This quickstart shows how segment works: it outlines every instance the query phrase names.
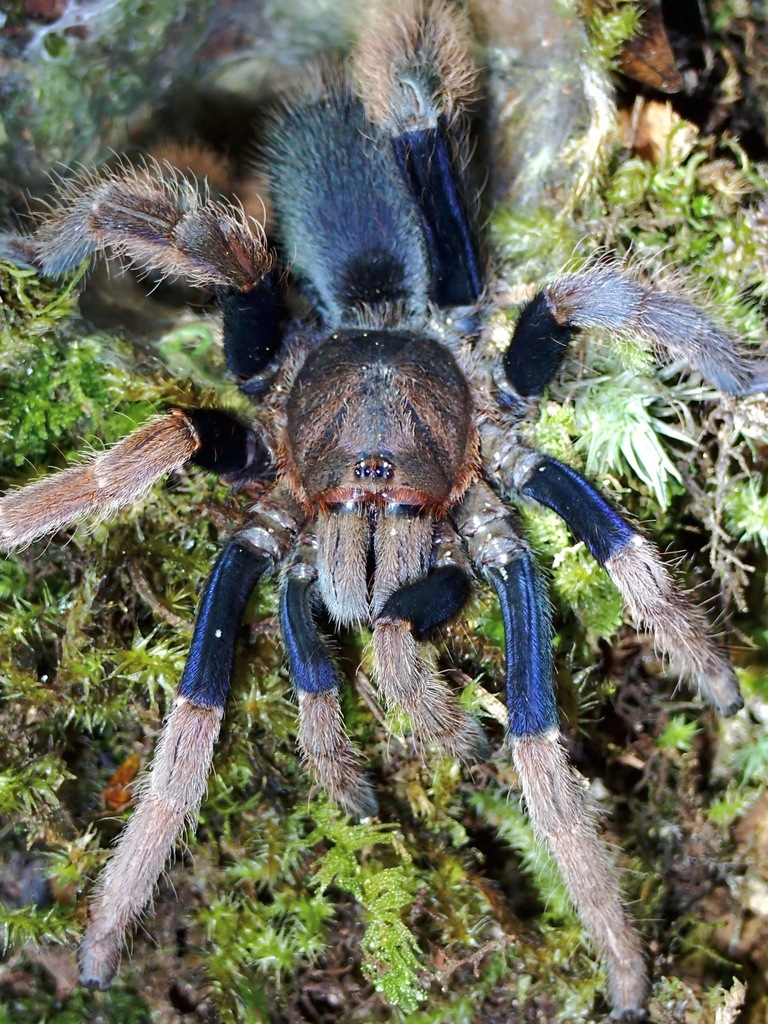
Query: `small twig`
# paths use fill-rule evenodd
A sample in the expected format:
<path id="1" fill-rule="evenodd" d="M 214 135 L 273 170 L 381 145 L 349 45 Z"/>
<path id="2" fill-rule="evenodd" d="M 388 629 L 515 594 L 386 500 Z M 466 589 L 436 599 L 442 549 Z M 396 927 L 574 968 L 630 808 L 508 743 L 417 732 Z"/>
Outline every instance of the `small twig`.
<path id="1" fill-rule="evenodd" d="M 468 965 L 472 967 L 475 977 L 479 977 L 480 963 L 492 952 L 505 952 L 507 948 L 519 941 L 519 936 L 506 934 L 501 937 L 486 943 L 469 956 L 461 959 L 448 961 L 436 974 L 437 981 L 445 989 L 455 973 L 462 968 Z"/>
<path id="2" fill-rule="evenodd" d="M 143 574 L 135 564 L 129 564 L 128 569 L 129 578 L 138 594 L 159 618 L 173 627 L 191 632 L 194 626 L 192 622 L 184 619 L 173 612 L 157 598 Z"/>

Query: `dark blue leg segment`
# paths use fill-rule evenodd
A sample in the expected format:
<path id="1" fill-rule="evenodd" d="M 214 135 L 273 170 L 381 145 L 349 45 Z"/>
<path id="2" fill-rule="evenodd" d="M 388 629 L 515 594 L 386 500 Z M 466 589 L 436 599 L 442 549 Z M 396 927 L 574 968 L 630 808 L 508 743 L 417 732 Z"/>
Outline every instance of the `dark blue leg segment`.
<path id="1" fill-rule="evenodd" d="M 290 677 L 297 690 L 312 694 L 336 689 L 338 685 L 336 670 L 329 652 L 316 627 L 312 610 L 312 591 L 315 585 L 314 580 L 289 577 L 283 586 L 280 603 L 280 617 L 283 640 L 289 667 Z"/>
<path id="2" fill-rule="evenodd" d="M 433 630 L 444 624 L 456 615 L 464 604 L 470 593 L 470 579 L 463 569 L 455 565 L 446 565 L 435 569 L 422 579 L 404 586 L 392 594 L 384 604 L 379 617 L 392 620 L 404 620 L 409 622 L 415 638 L 420 641 Z"/>
<path id="3" fill-rule="evenodd" d="M 308 768 L 329 795 L 351 813 L 360 816 L 369 816 L 378 813 L 376 797 L 360 766 L 360 755 L 346 733 L 338 690 L 338 678 L 331 656 L 315 625 L 313 607 L 316 579 L 288 575 L 283 583 L 280 601 L 281 630 L 291 678 L 297 693 L 299 714 L 298 742 Z M 306 567 L 308 563 L 299 561 L 294 565 Z"/>
<path id="4" fill-rule="evenodd" d="M 179 695 L 205 707 L 223 708 L 230 688 L 236 643 L 247 601 L 260 578 L 272 564 L 272 558 L 232 539 L 221 553 L 206 584 L 199 609 L 189 655 L 178 690 Z"/>
<path id="5" fill-rule="evenodd" d="M 504 566 L 486 567 L 485 574 L 497 591 L 504 624 L 506 655 L 506 691 L 509 714 L 509 732 L 515 738 L 545 734 L 559 726 L 553 678 L 552 630 L 547 593 L 532 555 L 526 553 Z"/>
<path id="6" fill-rule="evenodd" d="M 184 414 L 193 425 L 201 445 L 192 457 L 192 461 L 203 468 L 223 476 L 233 475 L 245 479 L 263 478 L 272 468 L 270 454 L 263 440 L 256 432 L 242 424 L 227 413 L 213 409 L 183 409 Z"/>
<path id="7" fill-rule="evenodd" d="M 575 535 L 586 544 L 594 558 L 603 565 L 627 546 L 637 534 L 618 512 L 574 469 L 550 457 L 542 456 L 541 460 L 519 488 L 523 494 L 554 510 L 569 526 Z"/>
<path id="8" fill-rule="evenodd" d="M 444 123 L 435 128 L 406 132 L 391 139 L 396 159 L 419 208 L 429 251 L 431 270 L 430 298 L 440 307 L 472 305 L 484 288 L 484 277 L 475 234 L 460 187 Z"/>
<path id="9" fill-rule="evenodd" d="M 280 347 L 282 338 L 283 312 L 281 299 L 274 272 L 265 275 L 255 287 L 248 291 L 221 289 L 218 294 L 219 305 L 222 311 L 225 354 L 228 369 L 247 387 L 247 382 L 263 373 L 273 361 Z"/>
<path id="10" fill-rule="evenodd" d="M 522 310 L 509 345 L 503 358 L 504 371 L 509 381 L 520 396 L 525 397 L 540 395 L 548 383 L 555 377 L 565 356 L 568 343 L 576 328 L 558 321 L 544 293 L 540 291 Z"/>

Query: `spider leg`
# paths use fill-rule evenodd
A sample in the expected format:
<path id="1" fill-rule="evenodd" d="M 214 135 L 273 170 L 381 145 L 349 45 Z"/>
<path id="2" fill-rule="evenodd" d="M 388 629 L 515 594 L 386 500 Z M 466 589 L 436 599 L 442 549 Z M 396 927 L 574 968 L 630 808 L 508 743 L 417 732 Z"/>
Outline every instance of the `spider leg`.
<path id="1" fill-rule="evenodd" d="M 361 756 L 346 733 L 339 696 L 339 677 L 331 655 L 317 628 L 314 617 L 314 606 L 319 602 L 314 535 L 304 533 L 283 577 L 280 604 L 281 629 L 291 678 L 297 692 L 299 711 L 299 747 L 312 774 L 332 798 L 352 814 L 361 817 L 374 816 L 378 810 L 376 797 L 360 766 Z"/>
<path id="2" fill-rule="evenodd" d="M 469 585 L 461 543 L 448 523 L 438 525 L 438 552 L 432 572 L 428 572 L 433 539 L 433 522 L 427 515 L 381 515 L 375 534 L 376 571 L 372 607 L 374 620 L 373 651 L 376 680 L 387 704 L 402 707 L 408 714 L 415 737 L 419 742 L 436 744 L 472 764 L 486 760 L 489 754 L 488 742 L 479 724 L 461 708 L 455 696 L 424 657 L 416 641 L 428 631 L 444 623 L 458 611 L 468 595 Z"/>
<path id="3" fill-rule="evenodd" d="M 223 317 L 223 335 L 225 355 L 227 366 L 237 379 L 241 389 L 251 395 L 261 393 L 269 375 L 265 373 L 270 367 L 280 348 L 284 330 L 282 298 L 275 271 L 270 271 L 254 286 L 248 289 L 228 288 L 218 288 L 217 298 Z"/>
<path id="4" fill-rule="evenodd" d="M 103 874 L 90 907 L 88 923 L 79 953 L 81 983 L 90 987 L 105 990 L 115 973 L 126 931 L 151 899 L 154 886 L 186 822 L 195 820 L 203 796 L 231 680 L 236 641 L 247 601 L 258 580 L 282 558 L 297 530 L 301 514 L 286 495 L 281 504 L 276 493 L 255 506 L 251 525 L 234 536 L 223 550 L 209 578 L 202 597 L 190 651 L 171 714 L 165 724 L 152 766 L 140 793 L 138 807 L 120 837 L 116 849 Z"/>
<path id="5" fill-rule="evenodd" d="M 625 912 L 615 872 L 608 853 L 600 838 L 583 792 L 583 781 L 570 764 L 559 730 L 555 729 L 544 735 L 518 736 L 511 739 L 513 760 L 519 774 L 524 799 L 535 832 L 549 847 L 561 872 L 566 888 L 590 936 L 605 959 L 612 1016 L 620 1020 L 628 1016 L 633 1020 L 642 1014 L 649 987 L 640 936 Z"/>
<path id="6" fill-rule="evenodd" d="M 559 369 L 571 336 L 580 329 L 600 328 L 621 336 L 639 336 L 645 338 L 662 357 L 684 360 L 721 391 L 738 396 L 760 392 L 768 389 L 768 364 L 750 359 L 738 340 L 719 327 L 698 307 L 674 294 L 656 290 L 636 282 L 617 268 L 609 265 L 598 265 L 577 273 L 565 275 L 542 290 L 523 308 L 503 360 L 505 375 L 520 396 L 526 397 L 540 394 Z"/>
<path id="7" fill-rule="evenodd" d="M 88 516 L 103 518 L 143 497 L 163 475 L 191 461 L 220 474 L 252 479 L 264 475 L 270 467 L 271 457 L 266 441 L 259 433 L 218 410 L 175 408 L 166 414 L 152 418 L 110 448 L 89 458 L 81 464 L 7 493 L 0 499 L 0 549 L 13 550 Z"/>
<path id="8" fill-rule="evenodd" d="M 151 899 L 154 886 L 186 821 L 196 817 L 203 796 L 224 709 L 196 705 L 178 696 L 158 744 L 148 782 L 141 793 L 139 805 L 121 836 L 116 850 L 102 876 L 90 905 L 88 923 L 79 952 L 80 982 L 87 987 L 103 990 L 108 987 L 118 968 L 122 944 L 130 926 Z"/>
<path id="9" fill-rule="evenodd" d="M 136 167 L 123 163 L 115 169 L 79 175 L 63 183 L 56 200 L 31 236 L 0 234 L 0 252 L 21 265 L 34 267 L 53 277 L 75 269 L 84 260 L 101 251 L 124 258 L 130 264 L 146 270 L 182 277 L 194 286 L 215 288 L 223 317 L 225 355 L 228 366 L 248 392 L 261 388 L 261 375 L 279 350 L 283 327 L 281 295 L 262 228 L 237 205 L 221 197 L 213 198 L 204 179 L 175 170 L 170 164 L 151 161 Z"/>
<path id="10" fill-rule="evenodd" d="M 625 911 L 615 873 L 584 797 L 580 778 L 569 763 L 558 728 L 551 647 L 552 628 L 546 591 L 530 551 L 516 530 L 508 510 L 485 484 L 475 484 L 454 513 L 460 533 L 467 541 L 472 559 L 498 594 L 505 627 L 506 651 L 506 684 L 511 748 L 531 822 L 537 836 L 547 844 L 557 863 L 568 892 L 592 940 L 606 960 L 611 1003 L 616 1015 L 641 1011 L 648 988 L 639 935 Z"/>
<path id="11" fill-rule="evenodd" d="M 178 171 L 169 164 L 150 161 L 136 167 L 126 164 L 93 173 L 83 173 L 62 184 L 58 196 L 31 236 L 0 234 L 0 253 L 24 266 L 34 267 L 53 277 L 72 270 L 99 251 L 118 257 L 141 269 L 182 277 L 194 286 L 215 289 L 223 317 L 225 355 L 228 367 L 250 394 L 263 388 L 262 374 L 279 350 L 283 329 L 282 302 L 272 258 L 267 249 L 264 231 L 237 204 L 212 196 L 205 179 Z"/>
<path id="12" fill-rule="evenodd" d="M 85 260 L 100 251 L 125 258 L 131 265 L 183 278 L 192 285 L 250 290 L 272 266 L 262 227 L 248 218 L 239 206 L 210 196 L 207 186 L 165 165 L 149 162 L 136 168 L 125 163 L 115 169 L 82 174 L 62 184 L 58 199 L 41 220 L 33 236 L 19 240 L 9 235 L 0 240 L 0 248 L 14 258 L 36 265 L 46 275 L 57 276 L 75 269 Z"/>
<path id="13" fill-rule="evenodd" d="M 473 305 L 484 288 L 484 272 L 475 229 L 462 187 L 458 153 L 463 137 L 457 126 L 459 114 L 473 90 L 476 73 L 469 54 L 470 36 L 465 16 L 455 7 L 417 0 L 374 5 L 367 28 L 360 35 L 353 68 L 368 116 L 390 136 L 392 148 L 403 179 L 417 204 L 429 252 L 431 276 L 430 299 L 440 307 Z"/>
<path id="14" fill-rule="evenodd" d="M 466 571 L 457 564 L 442 564 L 431 570 L 426 577 L 411 584 L 407 584 L 396 591 L 388 598 L 379 615 L 381 619 L 406 621 L 416 641 L 424 639 L 434 630 L 445 624 L 460 611 L 470 594 L 471 580 Z"/>
<path id="15" fill-rule="evenodd" d="M 653 546 L 625 521 L 591 485 L 573 469 L 548 456 L 529 451 L 516 458 L 505 480 L 517 491 L 551 508 L 566 521 L 576 536 L 582 539 L 592 554 L 604 567 L 619 590 L 632 617 L 651 632 L 659 648 L 674 659 L 682 674 L 699 687 L 704 697 L 721 715 L 728 716 L 739 710 L 743 704 L 733 667 L 708 636 L 706 620 L 678 588 Z"/>

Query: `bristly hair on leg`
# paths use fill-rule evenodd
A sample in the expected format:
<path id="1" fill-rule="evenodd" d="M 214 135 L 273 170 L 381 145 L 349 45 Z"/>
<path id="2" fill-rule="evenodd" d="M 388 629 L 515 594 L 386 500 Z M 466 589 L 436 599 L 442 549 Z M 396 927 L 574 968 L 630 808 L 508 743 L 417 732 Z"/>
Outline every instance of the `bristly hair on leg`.
<path id="1" fill-rule="evenodd" d="M 201 287 L 230 287 L 245 291 L 257 284 L 272 265 L 262 226 L 247 217 L 241 207 L 233 203 L 211 197 L 207 185 L 168 166 L 149 161 L 136 167 L 126 164 L 95 172 L 84 172 L 62 183 L 56 203 L 43 215 L 34 235 L 17 244 L 28 262 L 32 262 L 48 275 L 56 276 L 72 270 L 99 250 L 124 259 L 133 267 L 184 278 L 190 285 Z"/>
<path id="2" fill-rule="evenodd" d="M 621 594 L 632 617 L 651 634 L 659 651 L 673 660 L 675 670 L 687 681 L 699 688 L 702 696 L 723 716 L 730 716 L 744 706 L 734 669 L 727 657 L 720 652 L 708 633 L 707 621 L 697 607 L 690 602 L 676 584 L 652 545 L 638 534 L 622 549 L 605 563 L 605 567 Z"/>
<path id="3" fill-rule="evenodd" d="M 518 447 L 513 457 L 507 461 L 504 472 L 511 487 L 552 509 L 564 519 L 608 573 L 637 623 L 651 633 L 659 650 L 670 657 L 681 674 L 698 686 L 703 696 L 723 715 L 733 714 L 744 705 L 732 665 L 709 636 L 705 617 L 683 594 L 652 545 L 614 509 L 591 484 L 574 469 L 548 456 Z"/>
<path id="4" fill-rule="evenodd" d="M 606 961 L 611 1003 L 619 1020 L 626 1014 L 640 1015 L 649 989 L 639 934 L 625 912 L 615 875 L 583 795 L 578 777 L 570 765 L 558 729 L 544 735 L 512 737 L 510 742 L 526 805 L 535 833 L 550 849 L 562 874 L 568 893 L 588 932 Z"/>
<path id="5" fill-rule="evenodd" d="M 474 91 L 477 73 L 470 56 L 470 33 L 467 19 L 458 7 L 439 0 L 400 0 L 394 3 L 382 2 L 373 6 L 366 25 L 360 33 L 352 69 L 369 118 L 395 135 L 408 131 L 435 127 L 441 117 L 450 123 Z"/>
<path id="6" fill-rule="evenodd" d="M 378 813 L 378 803 L 372 787 L 361 768 L 361 755 L 346 732 L 338 691 L 334 689 L 316 693 L 298 691 L 299 715 L 298 744 L 308 769 L 327 794 L 349 813 L 362 818 L 374 816 Z"/>
<path id="7" fill-rule="evenodd" d="M 450 754 L 470 764 L 482 763 L 490 757 L 490 746 L 480 724 L 465 711 L 447 684 L 427 662 L 422 655 L 408 623 L 404 621 L 390 621 L 380 618 L 375 623 L 372 643 L 375 679 L 387 705 L 402 708 L 408 714 L 415 739 L 418 745 L 436 744 Z"/>
<path id="8" fill-rule="evenodd" d="M 617 261 L 604 260 L 576 273 L 566 274 L 543 289 L 543 295 L 557 323 L 578 329 L 599 328 L 619 335 L 643 337 L 651 344 L 656 354 L 664 359 L 682 359 L 722 392 L 739 396 L 748 395 L 764 390 L 768 376 L 768 363 L 749 351 L 740 340 L 725 330 L 697 306 L 672 292 L 661 291 L 633 280 Z"/>
<path id="9" fill-rule="evenodd" d="M 123 942 L 129 928 L 151 899 L 155 885 L 186 822 L 196 819 L 204 793 L 223 714 L 223 708 L 201 706 L 179 696 L 164 728 L 138 807 L 122 834 L 100 882 L 97 894 L 91 904 L 88 923 L 80 950 L 80 978 L 83 985 L 98 989 L 106 989 L 117 969 Z"/>
<path id="10" fill-rule="evenodd" d="M 154 417 L 108 449 L 93 456 L 83 463 L 4 495 L 0 500 L 0 550 L 12 550 L 22 547 L 36 539 L 92 515 L 102 519 L 144 496 L 163 475 L 187 463 L 200 447 L 200 440 L 191 420 L 181 409 L 175 409 L 165 415 Z"/>
<path id="11" fill-rule="evenodd" d="M 334 621 L 346 625 L 366 623 L 368 616 L 368 606 L 366 562 L 371 534 L 370 518 L 361 510 L 328 512 L 322 512 L 318 515 L 316 532 L 318 541 L 317 570 L 325 607 Z"/>
<path id="12" fill-rule="evenodd" d="M 429 569 L 436 527 L 432 518 L 424 513 L 411 517 L 388 514 L 380 517 L 374 537 L 376 567 L 371 606 L 374 623 L 372 647 L 376 682 L 388 706 L 398 706 L 407 712 L 418 744 L 435 744 L 469 763 L 477 763 L 489 757 L 488 743 L 479 724 L 466 713 L 446 683 L 428 663 L 414 635 L 411 622 L 388 613 L 391 600 L 403 587 L 424 579 Z"/>

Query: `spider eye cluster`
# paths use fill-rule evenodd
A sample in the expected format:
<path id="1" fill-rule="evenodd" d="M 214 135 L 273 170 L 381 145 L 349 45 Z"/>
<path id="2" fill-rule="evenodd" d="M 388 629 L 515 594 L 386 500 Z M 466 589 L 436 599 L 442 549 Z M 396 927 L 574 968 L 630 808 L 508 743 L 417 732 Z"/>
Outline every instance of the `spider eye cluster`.
<path id="1" fill-rule="evenodd" d="M 395 472 L 395 468 L 392 463 L 385 459 L 377 456 L 371 456 L 360 461 L 355 465 L 354 474 L 357 479 L 369 479 L 372 477 L 378 480 L 391 480 Z"/>

